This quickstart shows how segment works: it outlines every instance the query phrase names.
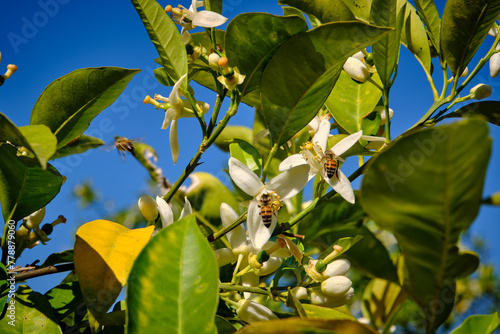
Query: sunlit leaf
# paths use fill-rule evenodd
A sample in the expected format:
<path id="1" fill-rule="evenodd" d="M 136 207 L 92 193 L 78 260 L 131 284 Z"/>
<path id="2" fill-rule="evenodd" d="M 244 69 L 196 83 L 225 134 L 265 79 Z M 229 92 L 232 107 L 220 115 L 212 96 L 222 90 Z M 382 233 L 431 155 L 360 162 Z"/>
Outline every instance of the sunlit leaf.
<path id="1" fill-rule="evenodd" d="M 41 166 L 45 169 L 49 159 L 55 152 L 57 144 L 57 140 L 48 127 L 44 125 L 35 125 L 20 127 L 16 127 L 4 114 L 0 113 L 0 142 L 8 141 L 14 145 L 18 146 L 22 146 L 29 150 L 39 161 Z"/>
<path id="2" fill-rule="evenodd" d="M 151 237 L 155 226 L 131 230 L 119 224 L 105 220 L 95 220 L 81 226 L 77 231 L 74 252 L 75 270 L 77 274 L 86 305 L 93 317 L 99 321 L 112 305 L 126 282 L 133 264 L 137 256 Z"/>
<path id="3" fill-rule="evenodd" d="M 375 278 L 370 281 L 363 294 L 364 305 L 370 309 L 366 310 L 369 312 L 374 322 L 376 327 L 381 327 L 388 321 L 390 317 L 407 298 L 405 291 L 398 284 L 379 278 Z"/>
<path id="4" fill-rule="evenodd" d="M 427 34 L 424 26 L 420 18 L 415 9 L 411 4 L 406 2 L 406 7 L 405 20 L 402 32 L 401 33 L 401 43 L 410 50 L 421 64 L 429 75 L 431 72 L 431 57 L 429 44 Z"/>
<path id="5" fill-rule="evenodd" d="M 460 253 L 456 245 L 461 232 L 468 228 L 476 216 L 480 208 L 483 184 L 491 146 L 487 124 L 479 120 L 469 120 L 454 124 L 422 130 L 400 139 L 375 158 L 368 168 L 363 179 L 361 203 L 366 212 L 380 227 L 393 233 L 397 239 L 404 256 L 407 273 L 405 280 L 405 288 L 422 309 L 426 310 L 428 330 L 432 331 L 445 321 L 453 306 L 455 286 L 454 281 L 457 273 L 453 268 L 457 266 L 467 271 L 474 270 L 478 263 L 472 260 L 471 254 Z M 436 307 L 438 299 L 441 306 Z"/>
<path id="6" fill-rule="evenodd" d="M 183 42 L 176 25 L 157 1 L 153 0 L 131 0 L 144 25 L 151 41 L 154 45 L 160 57 L 161 63 L 166 72 L 171 83 L 177 82 L 181 76 L 187 73 L 187 56 Z M 181 89 L 185 91 L 187 88 L 187 80 L 181 84 Z"/>
<path id="7" fill-rule="evenodd" d="M 62 330 L 57 323 L 52 307 L 45 296 L 32 290 L 27 285 L 20 285 L 15 293 L 15 297 L 9 300 L 8 305 L 12 305 L 14 312 L 7 311 L 6 316 L 0 320 L 0 333 L 18 334 L 33 333 L 62 334 Z"/>
<path id="8" fill-rule="evenodd" d="M 440 33 L 442 52 L 453 75 L 458 78 L 469 63 L 485 38 L 489 30 L 500 13 L 500 0 L 447 0 L 442 17 Z"/>
<path id="9" fill-rule="evenodd" d="M 45 206 L 56 196 L 59 191 L 63 181 L 62 177 L 59 173 L 52 165 L 48 164 L 46 170 L 43 170 L 38 160 L 21 156 L 17 156 L 17 151 L 14 147 L 4 144 L 0 146 L 0 200 L 2 209 L 2 213 L 5 221 L 12 219 L 16 221 L 21 219 L 41 208 Z"/>
<path id="10" fill-rule="evenodd" d="M 457 328 L 449 334 L 468 334 L 477 333 L 488 334 L 492 333 L 497 329 L 500 324 L 500 318 L 497 311 L 490 315 L 473 315 L 466 318 L 462 324 Z"/>
<path id="11" fill-rule="evenodd" d="M 438 52 L 440 52 L 441 45 L 440 44 L 440 28 L 441 22 L 438 11 L 435 4 L 434 0 L 414 0 L 415 4 L 419 14 L 419 16 L 425 24 L 428 33 L 431 41 Z"/>
<path id="12" fill-rule="evenodd" d="M 339 333 L 362 334 L 374 334 L 379 333 L 370 327 L 353 320 L 342 319 L 332 320 L 310 319 L 292 317 L 285 319 L 255 322 L 247 325 L 234 334 L 278 334 L 282 333 L 293 334 L 298 334 L 309 333 L 314 334 Z"/>
<path id="13" fill-rule="evenodd" d="M 346 7 L 348 7 L 358 21 L 359 20 L 368 23 L 370 22 L 370 14 L 373 0 L 342 0 L 342 1 Z"/>
<path id="14" fill-rule="evenodd" d="M 296 16 L 303 19 L 306 24 L 307 24 L 306 17 L 305 17 L 303 12 L 296 8 L 289 6 L 282 6 L 283 14 L 283 16 Z"/>
<path id="15" fill-rule="evenodd" d="M 308 29 L 306 22 L 302 19 L 296 16 L 288 17 L 282 17 L 264 13 L 249 13 L 239 15 L 230 22 L 227 28 L 225 39 L 225 43 L 228 60 L 231 66 L 237 66 L 241 73 L 246 75 L 245 81 L 240 87 L 241 92 L 251 91 L 259 87 L 263 70 L 266 65 L 282 43 L 293 36 L 303 32 Z"/>
<path id="16" fill-rule="evenodd" d="M 235 158 L 251 169 L 256 175 L 260 177 L 262 166 L 262 159 L 257 149 L 247 142 L 243 141 L 239 141 L 230 145 L 230 151 L 231 157 Z"/>
<path id="17" fill-rule="evenodd" d="M 127 330 L 128 334 L 139 333 L 216 333 L 214 322 L 218 299 L 218 268 L 215 256 L 207 241 L 200 232 L 196 224 L 194 215 L 190 215 L 160 231 L 144 249 L 138 257 L 132 269 L 127 286 Z"/>
<path id="18" fill-rule="evenodd" d="M 235 140 L 241 140 L 245 141 L 249 143 L 253 142 L 253 130 L 245 126 L 233 125 L 235 126 L 226 126 L 221 133 L 214 142 L 218 147 L 224 151 L 229 152 L 230 143 L 231 144 L 235 142 Z"/>
<path id="19" fill-rule="evenodd" d="M 389 30 L 359 23 L 328 23 L 302 34 L 292 37 L 283 44 L 265 68 L 262 78 L 261 91 L 264 108 L 264 118 L 273 142 L 281 145 L 287 141 L 310 122 L 322 106 L 341 72 L 344 63 L 347 57 L 380 39 Z M 352 36 L 348 41 L 344 36 Z"/>
<path id="20" fill-rule="evenodd" d="M 140 70 L 133 70 L 115 67 L 101 67 L 97 68 L 87 68 L 76 70 L 54 81 L 46 87 L 36 102 L 32 112 L 30 121 L 30 125 L 42 124 L 47 125 L 57 138 L 57 148 L 63 147 L 79 137 L 88 128 L 91 121 L 102 111 L 114 102 L 122 92 L 132 78 Z"/>
<path id="21" fill-rule="evenodd" d="M 99 147 L 105 144 L 101 139 L 90 136 L 85 135 L 81 135 L 79 138 L 67 145 L 57 150 L 55 154 L 51 158 L 51 160 L 60 158 L 75 154 L 85 153 L 87 150 Z"/>
<path id="22" fill-rule="evenodd" d="M 382 95 L 380 88 L 382 84 L 377 73 L 372 76 L 372 81 L 379 85 L 378 87 L 370 81 L 363 83 L 357 83 L 343 70 L 336 84 L 325 103 L 329 111 L 337 123 L 350 134 L 363 130 L 363 135 L 372 135 L 376 134 L 380 126 L 380 117 L 373 120 L 365 117 L 376 107 Z"/>
<path id="23" fill-rule="evenodd" d="M 313 318 L 328 320 L 343 319 L 352 320 L 356 320 L 353 316 L 345 314 L 334 308 L 329 308 L 311 304 L 302 304 L 303 307 L 308 317 L 308 318 L 315 319 Z"/>
<path id="24" fill-rule="evenodd" d="M 297 8 L 306 13 L 313 15 L 317 18 L 322 22 L 325 23 L 337 21 L 350 21 L 355 20 L 355 17 L 344 3 L 343 1 L 339 0 L 317 0 L 313 1 L 307 0 L 280 0 L 277 2 L 281 5 L 289 5 L 293 7 Z"/>
<path id="25" fill-rule="evenodd" d="M 69 282 L 67 283 L 61 284 L 54 287 L 45 293 L 44 297 L 45 296 L 49 302 L 55 314 L 58 323 L 62 320 L 62 319 L 82 306 L 83 302 L 83 298 L 79 283 L 77 282 Z"/>

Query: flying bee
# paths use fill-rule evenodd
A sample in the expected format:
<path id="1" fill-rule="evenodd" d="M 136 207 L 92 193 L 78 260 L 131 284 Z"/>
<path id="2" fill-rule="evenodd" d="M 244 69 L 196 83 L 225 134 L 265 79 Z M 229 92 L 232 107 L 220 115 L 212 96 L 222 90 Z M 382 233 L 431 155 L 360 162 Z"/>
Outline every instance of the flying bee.
<path id="1" fill-rule="evenodd" d="M 259 207 L 261 209 L 260 214 L 263 223 L 265 227 L 270 228 L 272 221 L 272 217 L 273 215 L 277 218 L 276 212 L 282 207 L 281 203 L 278 196 L 275 192 L 267 193 L 268 192 L 261 194 L 259 201 L 260 202 Z"/>
<path id="2" fill-rule="evenodd" d="M 133 156 L 135 156 L 134 146 L 133 141 L 125 137 L 117 136 L 115 136 L 115 146 L 119 153 L 121 154 L 124 159 L 125 157 L 125 152 L 129 152 Z"/>
<path id="3" fill-rule="evenodd" d="M 339 178 L 338 173 L 339 161 L 345 162 L 344 161 L 344 160 L 336 155 L 332 150 L 328 149 L 325 152 L 322 160 L 324 161 L 324 170 L 326 175 L 330 180 L 334 175 L 338 180 Z"/>

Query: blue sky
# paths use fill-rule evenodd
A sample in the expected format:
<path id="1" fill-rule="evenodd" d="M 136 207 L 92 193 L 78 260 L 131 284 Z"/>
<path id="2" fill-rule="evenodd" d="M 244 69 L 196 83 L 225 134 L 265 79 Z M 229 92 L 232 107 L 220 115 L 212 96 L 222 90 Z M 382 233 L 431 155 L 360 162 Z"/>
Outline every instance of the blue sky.
<path id="1" fill-rule="evenodd" d="M 4 113 L 18 126 L 28 125 L 32 108 L 44 88 L 54 80 L 76 69 L 88 67 L 111 66 L 140 69 L 120 98 L 94 120 L 87 133 L 111 143 L 115 135 L 142 139 L 156 149 L 160 158 L 159 163 L 169 180 L 176 180 L 199 145 L 201 135 L 191 130 L 198 126 L 195 119 L 182 119 L 179 123 L 179 137 L 181 152 L 176 167 L 171 162 L 168 140 L 168 131 L 160 129 L 165 114 L 142 102 L 144 96 L 158 93 L 166 96 L 171 89 L 157 84 L 151 72 L 157 66 L 152 60 L 158 56 L 135 10 L 129 1 L 104 1 L 56 0 L 28 1 L 5 1 L 0 5 L 2 16 L 0 23 L 0 50 L 2 54 L 0 69 L 3 73 L 8 63 L 15 63 L 20 70 L 0 88 L 0 112 Z M 50 253 L 72 249 L 76 230 L 82 223 L 103 217 L 102 212 L 79 211 L 71 192 L 76 185 L 87 179 L 91 180 L 108 207 L 121 208 L 137 202 L 139 196 L 148 191 L 146 184 L 147 174 L 131 156 L 124 161 L 113 151 L 94 150 L 87 154 L 60 159 L 54 164 L 68 179 L 57 198 L 47 206 L 46 222 L 50 222 L 61 214 L 68 218 L 68 223 L 57 227 L 52 241 L 46 246 L 40 245 L 24 254 L 17 262 L 20 266 L 38 259 L 44 260 Z M 395 137 L 415 123 L 432 103 L 431 90 L 424 74 L 414 57 L 402 46 L 399 71 L 395 86 L 391 92 L 391 108 L 395 111 L 392 132 Z M 491 247 L 490 260 L 500 265 L 500 251 L 493 249 L 500 229 L 498 219 L 500 208 L 483 206 L 479 215 L 470 232 L 483 236 Z M 224 0 L 225 9 L 223 14 L 230 19 L 243 12 L 266 11 L 279 15 L 283 13 L 275 1 L 256 1 Z M 484 191 L 485 196 L 500 190 L 500 179 L 496 168 L 500 163 L 500 151 L 497 147 L 500 140 L 500 128 L 490 125 L 493 148 Z M 227 155 L 214 146 L 206 153 L 198 170 L 212 173 L 230 184 L 221 171 L 227 165 Z M 487 65 L 470 84 L 486 83 L 493 87 L 493 94 L 488 100 L 500 100 L 500 80 L 490 79 Z M 231 124 L 252 125 L 254 112 L 245 105 L 232 120 Z M 32 279 L 29 283 L 35 290 L 43 291 L 63 277 L 55 276 L 49 284 L 45 278 Z M 205 89 L 194 86 L 197 99 L 213 105 L 216 97 Z M 355 157 L 342 168 L 348 176 L 356 167 L 357 161 Z M 182 5 L 189 7 L 189 1 L 181 1 Z M 472 62 L 474 66 L 481 57 L 476 57 Z M 487 51 L 483 47 L 478 54 L 483 54 Z M 359 179 L 353 185 L 359 189 Z M 489 36 L 486 41 L 490 43 L 494 40 Z M 444 1 L 438 1 L 438 5 L 443 6 Z M 163 7 L 169 2 L 161 1 Z"/>

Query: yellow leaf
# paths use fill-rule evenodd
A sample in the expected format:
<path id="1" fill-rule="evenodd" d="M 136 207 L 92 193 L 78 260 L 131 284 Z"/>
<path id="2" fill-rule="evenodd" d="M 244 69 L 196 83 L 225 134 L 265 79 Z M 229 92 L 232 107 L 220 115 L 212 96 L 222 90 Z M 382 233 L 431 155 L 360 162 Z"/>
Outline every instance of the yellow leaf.
<path id="1" fill-rule="evenodd" d="M 95 319 L 100 320 L 115 301 L 126 282 L 134 261 L 151 237 L 155 226 L 131 230 L 119 224 L 105 220 L 96 220 L 83 225 L 77 230 L 74 251 L 74 258 L 75 270 L 78 277 L 85 302 L 90 312 Z"/>

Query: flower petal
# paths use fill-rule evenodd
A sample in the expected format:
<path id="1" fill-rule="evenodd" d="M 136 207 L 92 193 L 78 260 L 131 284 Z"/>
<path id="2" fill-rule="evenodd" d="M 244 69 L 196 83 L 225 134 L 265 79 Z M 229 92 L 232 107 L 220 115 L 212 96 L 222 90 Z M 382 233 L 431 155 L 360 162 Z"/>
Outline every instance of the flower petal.
<path id="1" fill-rule="evenodd" d="M 275 191 L 282 199 L 291 198 L 303 189 L 307 183 L 309 179 L 309 170 L 310 168 L 308 164 L 296 166 L 278 175 L 273 178 L 266 184 L 266 188 L 271 191 Z"/>
<path id="2" fill-rule="evenodd" d="M 339 181 L 335 177 L 329 178 L 324 175 L 324 180 L 338 193 L 346 200 L 350 203 L 354 205 L 355 198 L 352 186 L 348 179 L 342 171 L 338 170 Z"/>
<path id="3" fill-rule="evenodd" d="M 242 224 L 240 224 L 232 230 L 227 233 L 226 236 L 230 244 L 233 249 L 238 249 L 241 247 L 246 246 L 246 232 Z M 220 207 L 220 214 L 223 227 L 227 227 L 228 226 L 235 221 L 236 221 L 239 216 L 227 203 L 222 203 Z"/>
<path id="4" fill-rule="evenodd" d="M 178 104 L 179 106 L 179 90 L 182 83 L 187 76 L 187 74 L 183 74 L 185 75 L 181 76 L 172 89 L 172 90 L 169 96 L 169 101 L 172 106 L 174 106 L 174 109 Z"/>
<path id="5" fill-rule="evenodd" d="M 193 210 L 191 205 L 190 202 L 186 196 L 185 199 L 185 203 L 180 215 L 179 220 L 187 216 L 192 213 L 193 213 Z"/>
<path id="6" fill-rule="evenodd" d="M 322 119 L 319 124 L 319 128 L 312 140 L 312 143 L 320 146 L 323 152 L 326 150 L 327 143 L 328 137 L 330 130 L 330 123 L 328 119 Z"/>
<path id="7" fill-rule="evenodd" d="M 268 229 L 263 223 L 260 214 L 259 202 L 254 198 L 249 205 L 247 217 L 247 226 L 250 240 L 253 246 L 257 250 L 261 250 L 270 238 L 276 226 L 277 220 L 273 214 L 272 219 L 272 223 Z"/>
<path id="8" fill-rule="evenodd" d="M 204 11 L 197 12 L 192 22 L 193 25 L 208 28 L 215 27 L 219 26 L 223 24 L 227 21 L 227 18 L 223 16 L 222 15 L 212 11 L 202 10 Z"/>
<path id="9" fill-rule="evenodd" d="M 255 196 L 260 193 L 264 185 L 260 179 L 256 175 L 256 174 L 245 165 L 238 160 L 232 157 L 231 156 L 228 163 L 229 167 L 229 173 L 234 183 L 243 191 L 251 196 Z"/>
<path id="10" fill-rule="evenodd" d="M 242 286 L 251 287 L 256 287 L 258 286 L 260 282 L 260 278 L 255 273 L 251 272 L 250 272 L 246 274 L 242 276 L 241 275 L 241 280 Z M 253 294 L 249 292 L 244 292 L 244 297 L 245 299 L 249 299 L 251 298 Z"/>
<path id="11" fill-rule="evenodd" d="M 178 139 L 177 132 L 177 120 L 172 120 L 170 128 L 169 137 L 171 151 L 172 157 L 174 164 L 176 164 L 179 153 Z"/>
<path id="12" fill-rule="evenodd" d="M 161 197 L 157 196 L 156 198 L 156 202 L 158 207 L 158 209 L 162 223 L 162 227 L 164 228 L 172 224 L 174 220 L 173 213 L 171 208 L 167 202 Z"/>
<path id="13" fill-rule="evenodd" d="M 165 118 L 163 123 L 161 129 L 167 129 L 171 121 L 174 120 L 174 119 L 176 115 L 176 110 L 173 108 L 169 108 L 165 113 Z"/>
<path id="14" fill-rule="evenodd" d="M 352 134 L 338 142 L 338 143 L 331 148 L 335 155 L 339 156 L 346 152 L 349 149 L 354 145 L 355 145 L 357 141 L 361 138 L 362 134 L 362 130 L 353 134 Z"/>
<path id="15" fill-rule="evenodd" d="M 307 165 L 307 161 L 299 154 L 295 154 L 288 157 L 281 162 L 279 166 L 279 171 L 285 171 L 291 168 L 301 165 Z"/>

